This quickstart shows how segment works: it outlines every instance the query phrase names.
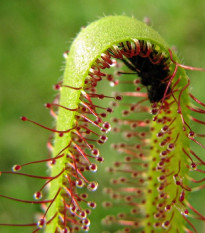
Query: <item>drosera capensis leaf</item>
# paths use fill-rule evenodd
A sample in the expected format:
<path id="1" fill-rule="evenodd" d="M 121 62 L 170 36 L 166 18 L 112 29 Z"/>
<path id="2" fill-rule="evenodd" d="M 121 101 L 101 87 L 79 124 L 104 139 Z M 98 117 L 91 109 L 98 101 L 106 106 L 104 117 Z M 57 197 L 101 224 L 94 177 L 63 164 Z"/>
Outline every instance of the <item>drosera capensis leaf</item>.
<path id="1" fill-rule="evenodd" d="M 133 38 L 145 40 L 151 39 L 165 48 L 166 45 L 163 39 L 154 31 L 143 23 L 133 18 L 122 16 L 117 17 L 109 16 L 93 23 L 87 27 L 82 29 L 82 30 L 72 44 L 67 58 L 63 84 L 75 87 L 83 87 L 86 78 L 93 64 L 98 57 L 109 48 L 122 42 L 127 41 Z M 69 88 L 62 88 L 61 91 L 60 104 L 64 106 L 68 106 L 75 109 L 79 103 L 79 99 L 81 91 L 77 91 Z M 74 122 L 74 113 L 65 110 L 60 108 L 58 113 L 57 128 L 63 130 L 73 126 Z M 70 135 L 62 137 L 62 139 L 57 136 L 55 144 L 54 155 L 68 145 L 70 139 Z M 63 162 L 59 161 L 60 165 L 55 165 L 52 171 L 53 176 L 63 169 L 64 164 Z M 54 194 L 62 184 L 57 180 L 50 185 L 56 188 L 51 188 L 53 191 L 50 196 Z M 49 216 L 53 216 L 56 210 L 54 203 L 48 213 Z M 47 228 L 51 232 L 52 227 L 50 223 Z"/>
<path id="2" fill-rule="evenodd" d="M 90 199 L 90 192 L 98 189 L 98 181 L 94 175 L 97 170 L 97 164 L 106 160 L 106 154 L 101 156 L 100 149 L 102 144 L 109 146 L 106 134 L 110 131 L 118 136 L 119 142 L 115 142 L 110 146 L 118 155 L 116 162 L 105 171 L 111 174 L 111 186 L 104 189 L 104 193 L 109 195 L 109 201 L 103 203 L 104 208 L 112 207 L 107 215 L 102 221 L 107 232 L 137 232 L 144 233 L 167 232 L 171 233 L 182 232 L 197 232 L 197 227 L 192 224 L 192 217 L 204 221 L 205 217 L 195 209 L 188 200 L 188 196 L 194 191 L 203 189 L 204 160 L 190 148 L 191 143 L 196 144 L 202 152 L 205 148 L 202 141 L 204 134 L 198 134 L 191 129 L 190 122 L 204 126 L 204 121 L 199 118 L 191 117 L 192 112 L 199 113 L 199 117 L 205 113 L 203 109 L 204 104 L 189 92 L 190 80 L 184 71 L 187 69 L 204 71 L 203 69 L 190 67 L 182 65 L 177 57 L 160 35 L 150 27 L 134 18 L 123 16 L 107 16 L 83 28 L 74 41 L 66 57 L 66 62 L 63 81 L 54 86 L 60 91 L 60 95 L 51 103 L 45 104 L 51 111 L 51 115 L 56 118 L 56 129 L 45 128 L 54 132 L 53 147 L 49 141 L 49 146 L 52 151 L 52 157 L 41 162 L 48 162 L 50 169 L 50 176 L 46 184 L 35 195 L 35 199 L 42 199 L 41 191 L 48 185 L 48 198 L 38 202 L 44 206 L 45 212 L 39 220 L 37 227 L 33 232 L 37 232 L 43 228 L 46 233 L 60 233 L 89 231 L 90 225 L 89 215 L 95 213 L 96 203 Z M 197 180 L 190 177 L 190 171 L 198 173 L 201 178 Z M 23 165 L 15 165 L 12 170 L 18 174 Z M 29 121 L 41 127 L 45 127 L 23 116 L 22 121 Z M 114 213 L 114 209 L 122 206 L 120 212 Z M 111 106 L 107 106 L 107 100 L 113 101 Z M 103 82 L 103 93 L 99 88 Z M 58 112 L 54 113 L 57 106 Z M 111 88 L 115 93 L 110 92 Z"/>

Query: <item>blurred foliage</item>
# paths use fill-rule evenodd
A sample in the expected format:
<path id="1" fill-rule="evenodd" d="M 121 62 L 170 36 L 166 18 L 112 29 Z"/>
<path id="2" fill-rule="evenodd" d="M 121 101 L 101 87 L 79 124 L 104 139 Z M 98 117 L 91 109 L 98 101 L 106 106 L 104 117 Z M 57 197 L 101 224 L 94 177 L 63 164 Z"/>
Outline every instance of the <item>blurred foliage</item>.
<path id="1" fill-rule="evenodd" d="M 204 29 L 205 21 L 205 1 L 201 0 L 196 1 L 190 0 L 152 0 L 148 1 L 134 0 L 59 0 L 48 1 L 36 0 L 0 0 L 0 7 L 0 121 L 0 170 L 10 170 L 14 164 L 45 158 L 47 154 L 46 143 L 49 133 L 19 120 L 19 116 L 25 115 L 48 126 L 52 126 L 52 120 L 43 104 L 52 100 L 54 96 L 52 85 L 57 82 L 62 75 L 63 65 L 62 53 L 68 49 L 71 42 L 81 27 L 105 15 L 122 14 L 135 17 L 141 20 L 145 17 L 150 17 L 153 26 L 171 45 L 176 47 L 184 63 L 194 66 L 205 66 L 205 33 Z M 10 175 L 2 175 L 0 183 L 1 194 L 5 194 L 19 198 L 31 199 L 30 188 L 38 190 L 41 185 L 33 181 Z M 0 222 L 24 223 L 32 222 L 32 211 L 37 211 L 38 207 L 34 208 L 31 204 L 19 209 L 17 203 L 0 198 Z M 199 72 L 190 73 L 192 84 L 192 89 L 199 99 L 205 99 L 204 92 L 205 79 L 204 74 Z M 30 232 L 30 228 L 10 228 L 4 227 L 0 232 L 6 233 L 17 232 Z M 37 171 L 34 166 L 30 166 L 30 173 L 44 174 L 45 167 L 40 165 Z M 197 201 L 202 210 L 203 195 Z M 94 216 L 101 215 L 96 210 Z M 91 232 L 99 232 L 97 228 Z"/>

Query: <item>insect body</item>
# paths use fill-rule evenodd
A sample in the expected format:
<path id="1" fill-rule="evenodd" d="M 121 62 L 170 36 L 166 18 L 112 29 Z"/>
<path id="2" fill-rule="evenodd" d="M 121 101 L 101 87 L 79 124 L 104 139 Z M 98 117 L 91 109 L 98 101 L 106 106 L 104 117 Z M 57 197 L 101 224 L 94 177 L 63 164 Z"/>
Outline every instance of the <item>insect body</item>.
<path id="1" fill-rule="evenodd" d="M 140 53 L 139 55 L 128 58 L 123 58 L 122 60 L 127 67 L 133 71 L 137 73 L 141 80 L 141 84 L 145 86 L 146 86 L 150 102 L 158 102 L 163 98 L 169 78 L 169 74 L 170 72 L 169 68 L 169 64 L 167 64 L 167 58 L 160 56 L 157 51 L 154 50 L 149 53 L 149 56 L 145 56 Z M 142 40 L 140 45 L 144 48 L 144 43 Z M 169 88 L 167 93 L 171 92 L 170 91 L 170 88 Z M 148 46 L 145 48 L 148 50 Z"/>

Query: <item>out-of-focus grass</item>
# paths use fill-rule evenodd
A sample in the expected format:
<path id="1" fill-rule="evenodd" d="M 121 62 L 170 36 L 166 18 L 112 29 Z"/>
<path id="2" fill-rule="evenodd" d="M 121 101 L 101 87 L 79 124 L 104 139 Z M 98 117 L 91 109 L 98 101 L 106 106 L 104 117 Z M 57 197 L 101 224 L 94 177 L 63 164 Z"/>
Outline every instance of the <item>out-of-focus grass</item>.
<path id="1" fill-rule="evenodd" d="M 73 1 L 65 0 L 58 1 L 22 0 L 14 1 L 0 0 L 0 7 L 0 121 L 0 170 L 9 170 L 15 164 L 44 158 L 47 154 L 46 143 L 49 133 L 19 120 L 19 115 L 25 115 L 48 126 L 52 126 L 52 119 L 42 105 L 52 100 L 54 96 L 52 86 L 62 74 L 63 62 L 62 54 L 67 49 L 81 27 L 104 15 L 124 14 L 142 19 L 146 16 L 150 17 L 153 26 L 170 44 L 175 46 L 179 51 L 180 56 L 186 64 L 205 67 L 205 34 L 204 30 L 205 20 L 205 1 L 177 0 L 142 1 L 136 0 L 77 0 Z M 0 193 L 27 199 L 31 198 L 30 188 L 34 186 L 37 191 L 41 185 L 33 181 L 10 175 L 1 175 L 0 180 Z M 32 217 L 38 209 L 30 205 L 19 209 L 17 203 L 0 198 L 0 222 L 24 223 L 33 221 Z M 205 99 L 204 93 L 205 75 L 199 72 L 189 72 L 192 81 L 193 91 L 198 98 Z M 28 228 L 5 228 L 0 228 L 0 232 L 6 233 L 17 232 L 31 232 Z M 42 165 L 37 171 L 34 166 L 30 166 L 30 173 L 42 174 L 46 172 Z M 196 205 L 203 209 L 201 197 Z M 91 232 L 99 232 L 97 227 Z M 96 210 L 95 215 L 100 214 Z"/>

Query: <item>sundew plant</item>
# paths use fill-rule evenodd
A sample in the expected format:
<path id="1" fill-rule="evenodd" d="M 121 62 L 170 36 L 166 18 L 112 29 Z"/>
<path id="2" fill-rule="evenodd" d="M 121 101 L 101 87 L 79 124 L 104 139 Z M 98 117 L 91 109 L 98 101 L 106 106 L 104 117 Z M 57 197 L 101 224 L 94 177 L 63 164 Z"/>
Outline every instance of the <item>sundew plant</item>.
<path id="1" fill-rule="evenodd" d="M 193 128 L 204 127 L 205 104 L 190 92 L 191 78 L 187 76 L 186 69 L 194 72 L 205 71 L 204 69 L 187 66 L 182 64 L 175 53 L 159 34 L 150 27 L 136 19 L 124 16 L 107 16 L 82 29 L 73 42 L 69 50 L 64 54 L 65 60 L 64 79 L 53 86 L 58 93 L 53 101 L 45 105 L 49 110 L 56 123 L 55 128 L 50 128 L 35 121 L 31 117 L 21 116 L 22 121 L 31 123 L 52 132 L 47 145 L 51 156 L 43 160 L 31 161 L 14 165 L 11 171 L 1 171 L 1 179 L 7 174 L 12 173 L 17 176 L 26 176 L 31 179 L 41 179 L 45 182 L 38 191 L 34 191 L 34 200 L 28 200 L 19 199 L 10 196 L 0 195 L 0 197 L 27 204 L 36 204 L 41 205 L 42 211 L 37 220 L 31 223 L 25 223 L 22 218 L 20 224 L 0 223 L 0 229 L 14 226 L 27 227 L 29 232 L 62 233 L 89 232 L 95 220 L 95 211 L 101 208 L 105 215 L 98 224 L 102 227 L 100 232 L 109 233 L 155 233 L 159 232 L 172 233 L 197 233 L 197 221 L 205 221 L 205 216 L 197 210 L 191 197 L 194 192 L 200 192 L 204 187 L 204 158 L 205 146 L 203 142 L 204 134 L 197 133 Z M 50 168 L 48 176 L 24 173 L 24 167 L 37 166 L 41 163 L 45 163 L 45 169 Z M 109 164 L 98 177 L 97 170 L 110 159 L 115 162 Z M 109 177 L 105 187 L 99 187 L 100 182 Z M 102 193 L 95 197 L 95 192 L 98 188 L 102 188 Z M 198 147 L 197 154 L 191 146 Z M 100 198 L 100 204 L 95 203 Z"/>

